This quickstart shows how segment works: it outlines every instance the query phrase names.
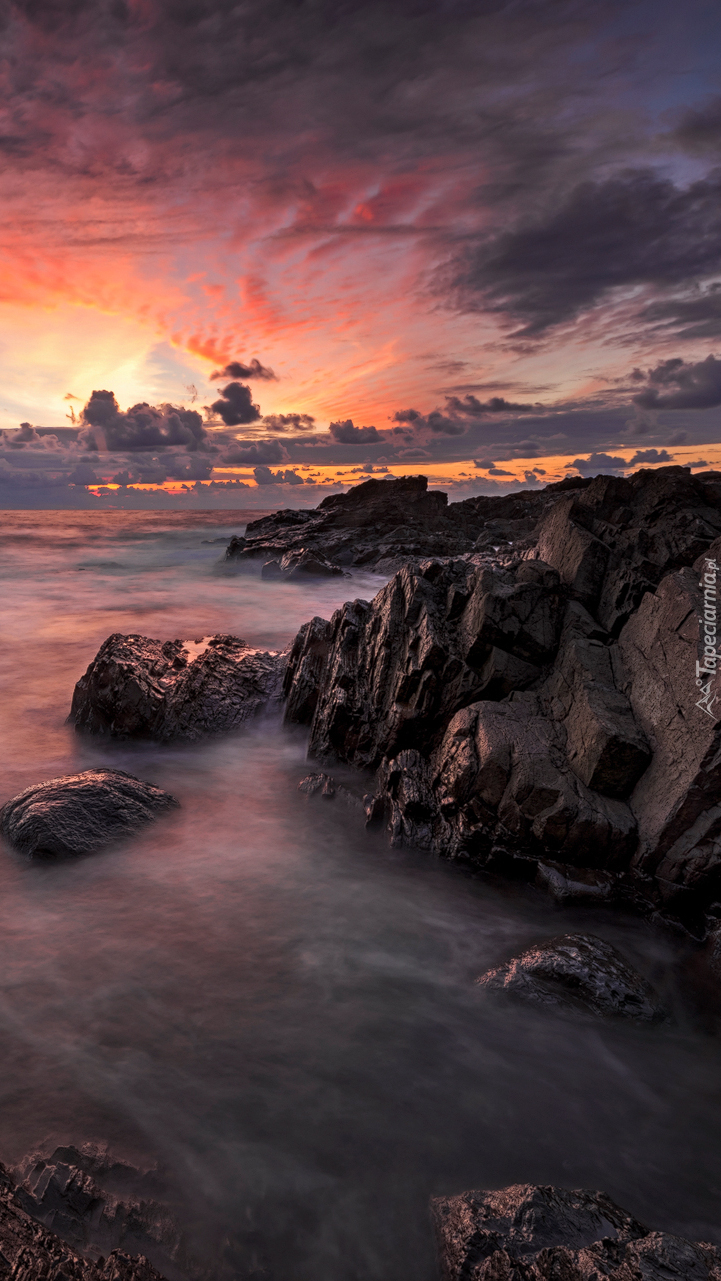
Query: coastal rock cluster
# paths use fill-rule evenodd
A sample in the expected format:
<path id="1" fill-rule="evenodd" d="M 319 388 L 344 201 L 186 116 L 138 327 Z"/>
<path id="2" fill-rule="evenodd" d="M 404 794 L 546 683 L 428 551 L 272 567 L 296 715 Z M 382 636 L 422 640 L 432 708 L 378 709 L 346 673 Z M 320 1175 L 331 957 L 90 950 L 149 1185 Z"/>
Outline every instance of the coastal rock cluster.
<path id="1" fill-rule="evenodd" d="M 354 567 L 390 573 L 408 561 L 431 556 L 458 556 L 468 552 L 528 546 L 540 517 L 569 489 L 580 489 L 589 482 L 578 477 L 541 490 L 495 498 L 479 497 L 448 505 L 447 495 L 439 491 L 428 492 L 426 476 L 412 476 L 389 480 L 371 479 L 342 494 L 328 496 L 314 511 L 283 510 L 248 524 L 244 536 L 231 538 L 225 559 L 238 565 L 260 563 L 265 576 L 338 573 Z M 314 559 L 320 568 L 311 567 Z"/>
<path id="2" fill-rule="evenodd" d="M 23 1205 L 14 1181 L 7 1169 L 0 1165 L 0 1264 L 3 1276 L 16 1281 L 162 1281 L 161 1275 L 144 1256 L 133 1257 L 121 1250 L 112 1250 L 107 1256 L 85 1257 L 67 1244 L 28 1213 Z"/>
<path id="3" fill-rule="evenodd" d="M 449 1197 L 432 1198 L 431 1215 L 437 1240 L 442 1281 L 602 1281 L 692 1281 L 718 1281 L 721 1277 L 721 1251 L 715 1245 L 694 1242 L 668 1233 L 652 1232 L 602 1192 L 529 1185 L 513 1185 L 497 1191 L 476 1190 Z"/>
<path id="4" fill-rule="evenodd" d="M 300 629 L 284 675 L 287 721 L 310 725 L 309 756 L 374 771 L 366 802 L 368 820 L 386 822 L 393 840 L 539 881 L 562 898 L 627 898 L 675 915 L 699 928 L 706 914 L 721 913 L 721 732 L 713 710 L 717 678 L 715 669 L 698 678 L 700 623 L 715 591 L 716 557 L 721 550 L 721 477 L 669 467 L 623 479 L 600 476 L 576 491 L 552 495 L 522 553 L 491 566 L 477 554 L 424 560 L 402 567 L 372 601 L 349 601 L 328 621 L 316 618 Z"/>

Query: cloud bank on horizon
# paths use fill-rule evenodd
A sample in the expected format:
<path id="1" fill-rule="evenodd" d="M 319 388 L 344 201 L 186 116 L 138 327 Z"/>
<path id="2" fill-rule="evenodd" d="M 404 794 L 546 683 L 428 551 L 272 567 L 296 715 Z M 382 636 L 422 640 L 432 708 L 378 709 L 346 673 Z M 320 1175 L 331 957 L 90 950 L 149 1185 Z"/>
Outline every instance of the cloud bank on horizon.
<path id="1" fill-rule="evenodd" d="M 190 0 L 9 0 L 3 11 L 3 261 L 0 485 L 50 486 L 215 481 L 227 486 L 295 486 L 330 466 L 377 468 L 468 462 L 470 482 L 486 459 L 489 485 L 516 459 L 616 460 L 667 461 L 682 443 L 703 449 L 721 440 L 721 77 L 715 8 L 702 0 L 687 4 L 566 0 L 312 0 Z"/>

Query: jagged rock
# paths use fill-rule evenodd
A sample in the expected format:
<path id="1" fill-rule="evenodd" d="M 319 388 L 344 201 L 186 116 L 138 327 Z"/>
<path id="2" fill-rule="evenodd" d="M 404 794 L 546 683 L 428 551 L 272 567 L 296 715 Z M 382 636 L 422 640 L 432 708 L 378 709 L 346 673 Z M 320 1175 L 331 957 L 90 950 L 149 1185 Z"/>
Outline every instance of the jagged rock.
<path id="1" fill-rule="evenodd" d="M 278 560 L 271 560 L 262 566 L 261 577 L 266 578 L 283 579 L 287 581 L 303 581 L 304 579 L 343 576 L 344 570 L 338 565 L 331 562 L 319 552 L 313 552 L 303 547 L 295 551 L 289 551 Z"/>
<path id="2" fill-rule="evenodd" d="M 364 812 L 364 800 L 342 784 L 337 782 L 333 777 L 325 773 L 307 775 L 298 785 L 298 790 L 304 794 L 310 796 L 320 795 L 324 800 L 332 800 L 337 799 L 342 801 L 351 808 L 356 810 L 360 813 Z"/>
<path id="3" fill-rule="evenodd" d="M 653 760 L 638 782 L 629 800 L 639 827 L 639 845 L 636 864 L 642 873 L 653 875 L 664 899 L 680 908 L 684 902 L 703 904 L 721 896 L 721 723 L 715 718 L 721 708 L 721 675 L 696 676 L 696 664 L 703 656 L 699 649 L 700 618 L 703 612 L 703 599 L 698 570 L 684 569 L 665 578 L 654 595 L 647 594 L 619 637 L 619 654 L 624 664 L 626 688 L 636 719 L 653 748 Z"/>
<path id="4" fill-rule="evenodd" d="M 586 489 L 562 499 L 543 517 L 539 530 L 538 555 L 559 571 L 561 578 L 575 596 L 593 610 L 601 624 L 615 635 L 639 604 L 645 592 L 654 589 L 665 574 L 692 563 L 721 533 L 721 514 L 718 494 L 709 483 L 713 474 L 694 476 L 684 467 L 666 467 L 652 471 L 641 471 L 626 479 L 598 475 Z"/>
<path id="5" fill-rule="evenodd" d="M 601 1192 L 580 1189 L 571 1191 L 548 1186 L 515 1185 L 496 1191 L 477 1190 L 431 1200 L 431 1215 L 438 1245 L 442 1281 L 603 1281 L 721 1281 L 721 1252 L 716 1247 L 649 1230 Z"/>
<path id="6" fill-rule="evenodd" d="M 376 767 L 384 755 L 394 754 L 408 745 L 418 749 L 429 748 L 455 710 L 483 696 L 497 696 L 530 683 L 540 675 L 540 665 L 553 656 L 563 613 L 557 575 L 540 562 L 523 562 L 512 571 L 493 571 L 462 561 L 430 561 L 401 569 L 371 603 L 359 599 L 343 606 L 325 626 L 316 618 L 296 639 L 290 655 L 285 686 L 288 696 L 286 720 L 303 722 L 312 713 L 309 753 L 321 759 L 341 759 L 364 767 Z"/>
<path id="7" fill-rule="evenodd" d="M 532 946 L 503 965 L 490 970 L 476 981 L 486 991 L 500 992 L 534 1005 L 584 1010 L 600 1016 L 613 1016 L 647 1022 L 655 1022 L 665 1018 L 665 1012 L 656 993 L 648 982 L 632 968 L 612 945 L 592 935 L 568 934 Z"/>
<path id="8" fill-rule="evenodd" d="M 588 787 L 612 797 L 627 797 L 649 763 L 651 754 L 647 739 L 636 723 L 628 697 L 617 685 L 625 679 L 617 649 L 580 604 L 572 601 L 568 607 L 558 654 L 552 675 L 540 691 L 543 703 L 550 716 L 562 724 L 566 732 L 566 754 L 571 768 Z"/>
<path id="9" fill-rule="evenodd" d="M 107 639 L 75 687 L 69 721 L 77 730 L 120 738 L 143 738 L 164 741 L 176 739 L 196 740 L 204 735 L 233 730 L 260 710 L 279 689 L 283 660 L 277 653 L 256 651 L 234 636 L 219 635 L 189 646 L 179 640 L 165 642 L 136 635 L 115 634 Z"/>
<path id="10" fill-rule="evenodd" d="M 52 1232 L 33 1219 L 17 1201 L 14 1182 L 6 1168 L 0 1165 L 0 1265 L 9 1281 L 164 1281 L 160 1274 L 144 1256 L 134 1258 L 123 1251 L 115 1250 L 106 1258 L 89 1259 L 83 1257 Z"/>
<path id="11" fill-rule="evenodd" d="M 107 1151 L 87 1145 L 80 1149 L 69 1145 L 58 1147 L 46 1157 L 36 1154 L 26 1158 L 14 1172 L 18 1181 L 14 1201 L 33 1218 L 85 1255 L 96 1259 L 122 1248 L 126 1253 L 147 1255 L 165 1272 L 176 1274 L 178 1261 L 186 1262 L 186 1254 L 182 1234 L 168 1206 L 159 1200 L 160 1182 L 155 1171 L 141 1171 L 110 1156 Z"/>
<path id="12" fill-rule="evenodd" d="M 423 476 L 371 479 L 342 494 L 329 496 L 314 511 L 281 511 L 248 524 L 244 536 L 231 539 L 225 558 L 240 564 L 262 559 L 265 565 L 280 564 L 285 554 L 304 552 L 324 557 L 338 568 L 352 566 L 393 571 L 406 561 L 434 556 L 455 556 L 500 545 L 520 550 L 534 545 L 534 530 L 542 514 L 567 491 L 568 483 L 496 498 L 476 498 L 449 505 L 446 493 L 428 490 L 428 480 Z M 574 490 L 583 488 L 587 482 L 575 477 L 571 483 Z M 268 569 L 264 576 L 268 577 L 278 572 Z"/>
<path id="13" fill-rule="evenodd" d="M 129 837 L 158 816 L 179 804 L 173 796 L 122 771 L 98 769 L 50 780 L 30 787 L 5 804 L 0 814 L 0 830 L 4 838 L 23 854 L 37 858 L 66 857 L 89 854 L 113 842 Z"/>

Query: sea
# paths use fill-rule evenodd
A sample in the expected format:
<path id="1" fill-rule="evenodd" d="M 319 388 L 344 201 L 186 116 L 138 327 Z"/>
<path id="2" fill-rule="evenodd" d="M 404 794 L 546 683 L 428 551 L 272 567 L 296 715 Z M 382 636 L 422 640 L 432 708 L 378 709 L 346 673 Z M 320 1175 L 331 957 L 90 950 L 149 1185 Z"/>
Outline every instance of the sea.
<path id="1" fill-rule="evenodd" d="M 250 517 L 242 512 L 15 512 L 1 514 L 2 802 L 38 781 L 93 767 L 121 768 L 174 793 L 182 807 L 126 843 L 80 861 L 30 863 L 6 847 L 0 850 L 0 1160 L 10 1165 L 60 1144 L 99 1145 L 143 1170 L 157 1167 L 194 1256 L 211 1276 L 276 1281 L 431 1281 L 439 1275 L 427 1205 L 431 1196 L 525 1182 L 602 1189 L 651 1227 L 721 1244 L 721 1045 L 693 945 L 683 936 L 606 908 L 560 908 L 532 886 L 491 878 L 410 848 L 391 848 L 383 831 L 369 830 L 343 802 L 302 795 L 297 784 L 310 770 L 304 729 L 284 726 L 277 707 L 233 734 L 190 745 L 154 745 L 80 736 L 66 723 L 74 685 L 110 632 L 189 640 L 229 632 L 260 648 L 282 649 L 313 614 L 328 617 L 346 598 L 373 598 L 385 579 L 369 574 L 304 584 L 268 582 L 223 560 L 225 543 Z M 580 929 L 612 942 L 657 986 L 673 1015 L 665 1026 L 626 1025 L 490 1001 L 473 980 L 533 942 Z"/>

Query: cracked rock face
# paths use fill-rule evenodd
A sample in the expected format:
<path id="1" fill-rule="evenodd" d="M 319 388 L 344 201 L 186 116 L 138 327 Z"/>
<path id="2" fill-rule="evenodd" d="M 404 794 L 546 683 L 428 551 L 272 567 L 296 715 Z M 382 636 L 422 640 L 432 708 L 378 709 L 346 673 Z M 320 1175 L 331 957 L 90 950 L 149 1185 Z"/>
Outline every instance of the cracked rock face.
<path id="1" fill-rule="evenodd" d="M 132 835 L 162 814 L 178 806 L 179 802 L 171 795 L 122 771 L 98 769 L 50 780 L 30 787 L 8 802 L 0 812 L 0 830 L 6 841 L 23 854 L 38 858 L 59 858 L 86 855 Z"/>
<path id="2" fill-rule="evenodd" d="M 165 642 L 137 635 L 114 634 L 107 639 L 75 688 L 69 720 L 77 730 L 124 739 L 196 740 L 206 735 L 233 730 L 258 712 L 279 689 L 283 661 L 277 653 L 256 651 L 237 638 L 220 634 L 189 646 L 179 640 Z"/>
<path id="3" fill-rule="evenodd" d="M 297 634 L 285 676 L 286 719 L 310 725 L 309 756 L 377 770 L 375 794 L 366 808 L 371 821 L 385 821 L 394 844 L 405 842 L 545 884 L 561 899 L 617 899 L 669 913 L 703 934 L 708 909 L 721 898 L 721 675 L 710 674 L 700 694 L 696 669 L 705 599 L 704 566 L 721 558 L 721 477 L 670 466 L 628 478 L 598 477 L 581 487 L 551 495 L 520 557 L 482 561 L 481 553 L 405 564 L 372 601 L 350 601 L 328 621 L 316 618 Z M 574 867 L 615 876 L 614 888 L 573 878 Z M 475 500 L 492 526 L 493 499 Z"/>
<path id="4" fill-rule="evenodd" d="M 499 992 L 534 1005 L 586 1011 L 599 1016 L 609 1016 L 645 1022 L 658 1022 L 667 1017 L 659 997 L 651 986 L 612 945 L 592 935 L 568 934 L 534 945 L 501 966 L 490 970 L 478 979 L 477 983 L 484 991 Z"/>
<path id="5" fill-rule="evenodd" d="M 0 1166 L 0 1262 L 4 1269 L 3 1275 L 15 1281 L 163 1281 L 162 1276 L 144 1256 L 132 1257 L 122 1250 L 113 1250 L 107 1257 L 87 1258 L 77 1252 L 51 1231 L 31 1217 L 18 1199 L 14 1182 L 5 1167 Z"/>
<path id="6" fill-rule="evenodd" d="M 283 510 L 248 524 L 244 536 L 231 539 L 225 558 L 239 565 L 256 562 L 278 567 L 262 571 L 267 578 L 285 576 L 282 563 L 302 554 L 332 564 L 334 573 L 353 566 L 391 572 L 410 559 L 456 555 L 495 548 L 518 551 L 532 544 L 534 530 L 540 518 L 569 488 L 581 489 L 589 482 L 576 478 L 537 492 L 529 491 L 496 499 L 476 498 L 448 505 L 447 494 L 429 490 L 426 476 L 411 476 L 383 480 L 371 479 L 343 494 L 329 496 L 313 511 Z M 303 568 L 291 571 L 294 578 L 302 576 Z"/>
<path id="7" fill-rule="evenodd" d="M 437 1240 L 442 1281 L 602 1281 L 718 1281 L 721 1277 L 721 1251 L 709 1244 L 692 1242 L 670 1234 L 650 1231 L 602 1192 L 579 1189 L 574 1191 L 548 1186 L 515 1185 L 496 1191 L 476 1190 L 449 1197 L 434 1197 L 431 1202 L 431 1216 Z"/>

